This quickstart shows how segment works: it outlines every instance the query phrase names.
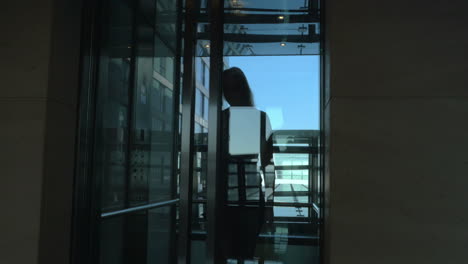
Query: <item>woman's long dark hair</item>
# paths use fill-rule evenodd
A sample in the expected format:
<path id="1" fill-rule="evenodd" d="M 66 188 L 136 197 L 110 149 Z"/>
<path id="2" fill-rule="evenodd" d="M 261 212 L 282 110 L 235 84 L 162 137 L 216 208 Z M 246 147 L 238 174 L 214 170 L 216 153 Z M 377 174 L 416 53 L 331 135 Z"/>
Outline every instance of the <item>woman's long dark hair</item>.
<path id="1" fill-rule="evenodd" d="M 241 69 L 236 67 L 231 67 L 233 68 L 228 69 L 223 72 L 223 93 L 226 100 L 231 106 L 247 106 L 251 107 L 254 106 L 254 100 L 253 95 L 245 75 Z"/>

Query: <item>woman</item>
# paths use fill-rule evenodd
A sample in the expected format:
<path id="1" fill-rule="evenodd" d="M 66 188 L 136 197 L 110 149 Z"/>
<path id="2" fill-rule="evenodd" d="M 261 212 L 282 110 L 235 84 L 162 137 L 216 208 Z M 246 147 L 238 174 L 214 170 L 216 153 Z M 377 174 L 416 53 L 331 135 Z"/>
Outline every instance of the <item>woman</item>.
<path id="1" fill-rule="evenodd" d="M 254 107 L 253 95 L 246 78 L 241 69 L 234 67 L 223 71 L 223 95 L 230 107 L 224 110 L 222 119 L 223 129 L 223 144 L 224 176 L 226 180 L 226 204 L 223 215 L 224 219 L 225 240 L 223 244 L 223 253 L 226 259 L 250 259 L 254 258 L 256 240 L 264 221 L 265 210 L 264 185 L 264 169 L 272 160 L 272 141 L 268 131 L 270 126 L 267 114 Z M 245 142 L 257 142 L 253 144 L 242 144 Z"/>

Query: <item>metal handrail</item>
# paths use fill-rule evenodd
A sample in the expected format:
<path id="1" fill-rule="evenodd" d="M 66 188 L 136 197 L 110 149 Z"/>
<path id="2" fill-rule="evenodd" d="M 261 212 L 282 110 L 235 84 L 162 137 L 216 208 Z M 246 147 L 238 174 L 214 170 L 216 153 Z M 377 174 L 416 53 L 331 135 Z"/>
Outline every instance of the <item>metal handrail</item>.
<path id="1" fill-rule="evenodd" d="M 319 207 L 314 203 L 305 203 L 285 202 L 271 202 L 267 201 L 266 203 L 265 201 L 265 206 L 269 206 L 288 207 L 301 207 L 314 208 L 314 209 Z M 207 199 L 195 199 L 191 201 L 193 202 L 191 203 L 198 204 L 203 204 L 207 203 Z M 252 204 L 254 205 L 259 203 L 257 202 L 251 202 L 247 201 L 244 203 L 248 204 Z M 228 201 L 226 205 L 235 204 L 237 203 L 234 201 Z"/>
<path id="2" fill-rule="evenodd" d="M 294 235 L 288 234 L 273 234 L 261 233 L 257 236 L 260 238 L 266 239 L 277 238 L 282 238 L 290 240 L 294 240 L 313 241 L 317 241 L 319 240 L 319 236 Z M 192 230 L 191 235 L 193 240 L 202 240 L 206 239 L 207 233 L 206 231 L 198 230 Z M 290 241 L 287 242 L 290 243 Z"/>
<path id="3" fill-rule="evenodd" d="M 179 201 L 178 197 L 177 199 L 170 200 L 161 202 L 153 203 L 145 205 L 133 207 L 111 212 L 103 213 L 101 214 L 101 218 L 108 218 L 122 215 L 140 211 L 152 209 L 169 205 L 175 204 Z"/>

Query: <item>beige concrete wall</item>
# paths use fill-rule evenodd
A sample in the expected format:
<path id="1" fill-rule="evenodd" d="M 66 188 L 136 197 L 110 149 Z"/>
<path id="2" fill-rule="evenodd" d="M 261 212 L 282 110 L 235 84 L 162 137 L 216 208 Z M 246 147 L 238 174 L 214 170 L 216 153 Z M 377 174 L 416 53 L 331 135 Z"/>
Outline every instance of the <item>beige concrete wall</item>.
<path id="1" fill-rule="evenodd" d="M 467 201 L 468 171 L 468 17 L 466 13 L 468 1 L 445 1 L 400 0 L 392 1 L 357 0 L 327 0 L 326 18 L 327 24 L 327 67 L 330 77 L 326 87 L 326 137 L 327 157 L 326 172 L 327 208 L 326 213 L 325 256 L 327 264 L 446 263 L 465 263 L 468 258 L 468 205 Z"/>
<path id="2" fill-rule="evenodd" d="M 0 221 L 0 263 L 67 263 L 70 243 L 71 208 L 76 112 L 77 107 L 80 9 L 79 1 L 31 1 L 8 1 L 2 4 L 0 15 L 0 58 L 0 155 L 1 176 L 0 193 L 0 206 L 2 210 Z"/>

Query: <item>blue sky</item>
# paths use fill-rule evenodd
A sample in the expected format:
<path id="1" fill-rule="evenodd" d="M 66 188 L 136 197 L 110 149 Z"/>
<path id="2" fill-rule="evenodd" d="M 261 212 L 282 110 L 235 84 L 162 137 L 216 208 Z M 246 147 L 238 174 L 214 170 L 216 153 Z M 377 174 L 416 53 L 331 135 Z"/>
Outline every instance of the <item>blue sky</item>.
<path id="1" fill-rule="evenodd" d="M 253 93 L 256 106 L 268 114 L 274 130 L 283 129 L 319 129 L 320 78 L 320 65 L 319 56 L 240 56 L 238 57 L 229 57 L 229 65 L 238 67 L 244 71 L 248 80 Z"/>

